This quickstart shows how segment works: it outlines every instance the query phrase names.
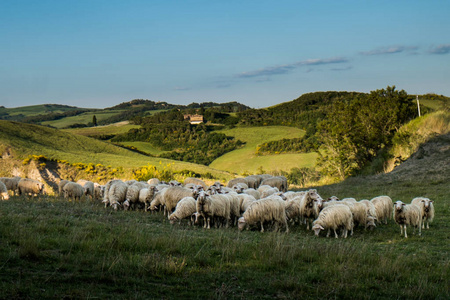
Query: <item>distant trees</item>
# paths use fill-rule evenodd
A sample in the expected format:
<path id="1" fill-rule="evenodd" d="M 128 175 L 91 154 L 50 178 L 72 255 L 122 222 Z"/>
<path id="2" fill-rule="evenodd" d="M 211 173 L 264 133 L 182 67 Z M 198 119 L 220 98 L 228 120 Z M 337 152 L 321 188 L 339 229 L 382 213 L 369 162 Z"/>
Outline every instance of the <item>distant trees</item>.
<path id="1" fill-rule="evenodd" d="M 414 104 L 410 100 L 404 90 L 398 91 L 392 86 L 385 89 L 377 90 L 367 95 L 362 94 L 351 101 L 344 99 L 335 103 L 331 106 L 327 118 L 318 123 L 317 139 L 321 144 L 318 163 L 324 174 L 343 179 L 361 169 L 378 154 L 380 150 L 390 145 L 393 134 L 399 129 L 401 125 L 415 116 Z"/>
<path id="2" fill-rule="evenodd" d="M 93 115 L 93 119 L 92 120 L 93 126 L 97 126 L 97 120 L 96 115 Z"/>

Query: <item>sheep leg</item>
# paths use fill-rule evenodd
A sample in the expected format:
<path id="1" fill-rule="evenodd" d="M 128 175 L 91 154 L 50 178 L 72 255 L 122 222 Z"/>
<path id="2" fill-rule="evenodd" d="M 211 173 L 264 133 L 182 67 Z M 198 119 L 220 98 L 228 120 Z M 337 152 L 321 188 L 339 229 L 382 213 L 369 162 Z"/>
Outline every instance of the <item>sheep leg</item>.
<path id="1" fill-rule="evenodd" d="M 263 225 L 263 221 L 259 222 L 261 223 L 261 231 L 263 234 L 264 230 Z"/>
<path id="2" fill-rule="evenodd" d="M 427 229 L 429 229 L 429 222 L 427 220 L 426 224 L 427 222 Z"/>
<path id="3" fill-rule="evenodd" d="M 210 217 L 207 217 L 207 229 L 210 229 Z M 206 227 L 206 224 L 205 225 Z"/>
<path id="4" fill-rule="evenodd" d="M 400 235 L 403 235 L 403 228 L 401 224 L 400 226 L 401 231 Z"/>
<path id="5" fill-rule="evenodd" d="M 328 228 L 327 235 L 326 237 L 328 238 L 329 237 L 331 232 L 330 228 Z"/>
<path id="6" fill-rule="evenodd" d="M 407 230 L 406 223 L 404 226 L 405 238 L 407 238 Z"/>
<path id="7" fill-rule="evenodd" d="M 421 232 L 422 224 L 419 223 L 418 230 L 418 235 L 421 236 Z"/>
<path id="8" fill-rule="evenodd" d="M 341 235 L 345 238 L 347 238 L 348 229 L 347 231 L 347 229 L 343 229 L 343 234 Z"/>
<path id="9" fill-rule="evenodd" d="M 333 229 L 334 231 L 335 237 L 337 240 L 338 236 L 336 230 L 337 229 Z"/>
<path id="10" fill-rule="evenodd" d="M 285 223 L 286 231 L 284 232 L 288 233 L 289 231 L 288 224 L 286 220 Z"/>

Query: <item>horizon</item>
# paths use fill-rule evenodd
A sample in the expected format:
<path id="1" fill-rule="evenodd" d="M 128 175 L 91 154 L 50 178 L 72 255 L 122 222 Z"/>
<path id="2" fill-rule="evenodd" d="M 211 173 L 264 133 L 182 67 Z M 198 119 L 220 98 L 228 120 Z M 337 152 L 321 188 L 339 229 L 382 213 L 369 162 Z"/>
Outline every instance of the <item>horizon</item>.
<path id="1" fill-rule="evenodd" d="M 370 2 L 350 1 L 310 3 L 289 0 L 277 2 L 267 1 L 224 2 L 198 1 L 84 1 L 68 2 L 51 0 L 39 1 L 25 1 L 0 2 L 0 36 L 3 42 L 0 51 L 0 105 L 9 108 L 46 104 L 57 104 L 88 108 L 104 108 L 137 99 L 183 105 L 206 102 L 222 103 L 235 101 L 253 108 L 262 108 L 293 100 L 306 93 L 325 91 L 351 91 L 364 93 L 394 85 L 412 95 L 434 94 L 450 96 L 450 41 L 448 37 L 450 2 L 434 1 L 382 1 Z"/>

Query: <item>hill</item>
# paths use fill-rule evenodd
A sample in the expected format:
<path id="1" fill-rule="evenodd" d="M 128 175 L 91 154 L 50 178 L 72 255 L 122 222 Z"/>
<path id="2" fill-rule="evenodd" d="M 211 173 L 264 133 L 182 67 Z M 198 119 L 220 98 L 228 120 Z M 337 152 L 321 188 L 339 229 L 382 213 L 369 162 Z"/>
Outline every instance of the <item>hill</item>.
<path id="1" fill-rule="evenodd" d="M 88 109 L 65 105 L 53 104 L 44 104 L 40 105 L 26 106 L 21 107 L 11 108 L 6 108 L 0 105 L 0 119 L 3 120 L 22 121 L 28 118 L 45 115 L 63 114 L 68 112 L 79 111 L 87 111 Z"/>

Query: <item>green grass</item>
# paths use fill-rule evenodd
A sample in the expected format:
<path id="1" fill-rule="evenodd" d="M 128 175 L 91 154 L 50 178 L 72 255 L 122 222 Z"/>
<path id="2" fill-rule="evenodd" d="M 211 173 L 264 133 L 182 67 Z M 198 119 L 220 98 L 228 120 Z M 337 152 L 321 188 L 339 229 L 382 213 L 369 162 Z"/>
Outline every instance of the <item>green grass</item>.
<path id="1" fill-rule="evenodd" d="M 22 115 L 27 116 L 32 116 L 44 114 L 47 114 L 51 112 L 56 113 L 60 113 L 72 110 L 76 110 L 78 108 L 63 105 L 51 104 L 45 104 L 41 105 L 25 106 L 13 108 L 0 108 L 0 112 L 5 112 L 12 116 Z"/>
<path id="2" fill-rule="evenodd" d="M 136 148 L 139 150 L 149 154 L 157 156 L 168 151 L 161 150 L 151 145 L 151 143 L 145 142 L 122 142 L 118 144 L 120 144 L 126 146 L 131 146 Z"/>
<path id="3" fill-rule="evenodd" d="M 63 131 L 68 132 L 74 134 L 86 136 L 109 135 L 114 135 L 128 132 L 130 129 L 141 128 L 137 125 L 130 124 L 126 121 L 123 122 L 120 122 L 108 125 L 92 127 L 79 128 L 63 129 Z"/>
<path id="4" fill-rule="evenodd" d="M 0 120 L 0 144 L 4 148 L 11 147 L 18 156 L 24 158 L 29 155 L 43 155 L 49 159 L 65 160 L 71 163 L 97 164 L 130 170 L 134 168 L 138 168 L 149 164 L 157 166 L 161 163 L 162 165 L 173 164 L 172 169 L 177 170 L 188 169 L 202 174 L 209 172 L 219 178 L 228 178 L 230 174 L 201 165 L 190 163 L 150 157 L 139 154 L 113 145 L 109 143 L 90 138 L 84 136 L 71 134 L 66 132 L 42 126 Z"/>
<path id="5" fill-rule="evenodd" d="M 314 167 L 317 156 L 317 153 L 287 154 L 259 156 L 255 154 L 257 146 L 262 143 L 270 141 L 279 140 L 285 138 L 297 138 L 302 136 L 306 133 L 299 128 L 280 126 L 266 126 L 262 127 L 239 127 L 232 129 L 218 131 L 234 137 L 246 143 L 245 147 L 230 152 L 220 157 L 211 163 L 210 167 L 227 171 L 239 174 L 248 173 L 256 173 L 261 166 L 265 171 L 283 170 L 287 171 L 295 167 Z"/>
<path id="6" fill-rule="evenodd" d="M 318 188 L 323 198 L 333 194 L 341 196 L 350 195 L 359 199 L 388 194 L 394 199 L 409 201 L 414 196 L 428 196 L 436 203 L 436 219 L 429 230 L 424 230 L 422 236 L 410 234 L 408 239 L 401 237 L 398 226 L 391 222 L 372 231 L 356 230 L 354 236 L 344 239 L 316 237 L 302 226 L 291 226 L 289 234 L 269 232 L 248 231 L 240 232 L 235 228 L 206 230 L 184 224 L 171 226 L 161 214 L 153 214 L 140 211 L 114 211 L 103 208 L 101 204 L 85 201 L 74 203 L 51 197 L 43 197 L 38 200 L 26 200 L 16 197 L 0 203 L 0 298 L 98 298 L 105 299 L 154 298 L 177 299 L 187 298 L 220 299 L 272 299 L 276 298 L 307 299 L 446 299 L 450 297 L 450 280 L 448 236 L 450 228 L 450 211 L 447 186 L 443 182 L 430 188 L 431 181 L 413 179 L 389 182 L 381 177 L 351 179 L 343 183 Z"/>
<path id="7" fill-rule="evenodd" d="M 118 114 L 125 110 L 115 110 L 113 111 L 107 110 L 105 111 L 88 112 L 78 115 L 64 118 L 57 120 L 48 121 L 42 122 L 42 125 L 48 125 L 52 126 L 56 128 L 63 128 L 75 124 L 87 124 L 92 122 L 94 114 L 96 117 L 98 122 Z"/>

